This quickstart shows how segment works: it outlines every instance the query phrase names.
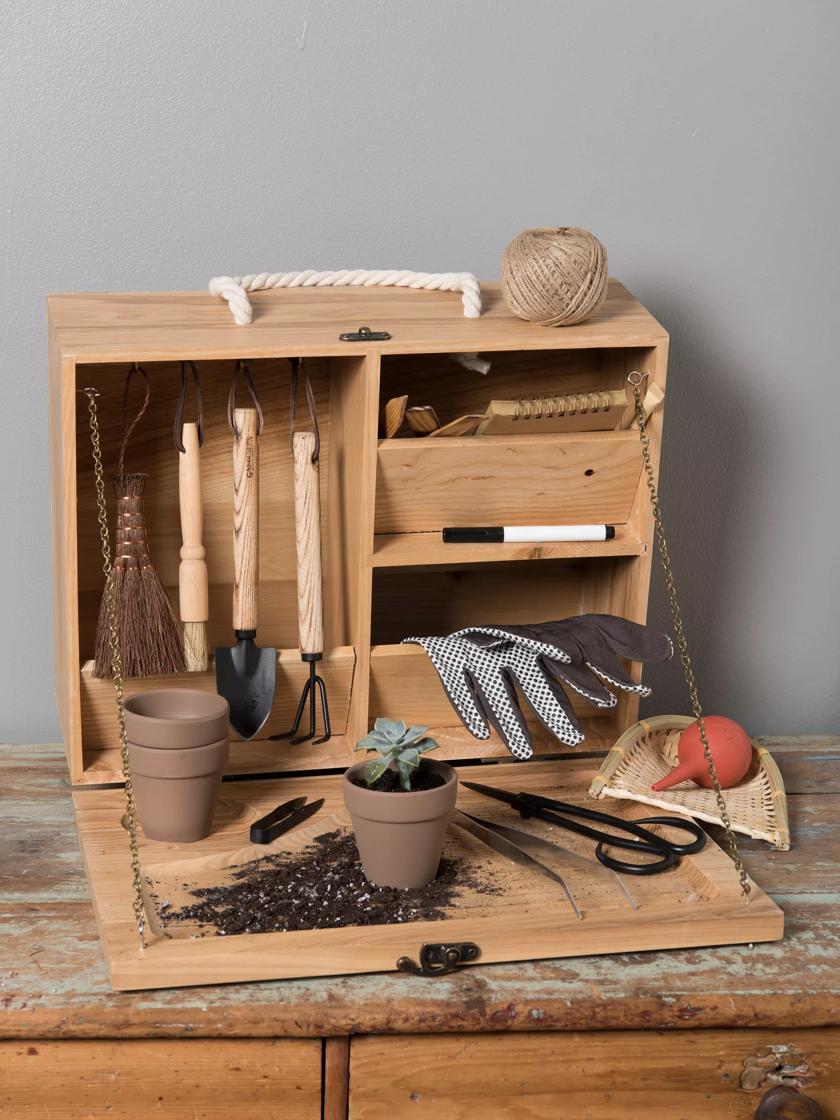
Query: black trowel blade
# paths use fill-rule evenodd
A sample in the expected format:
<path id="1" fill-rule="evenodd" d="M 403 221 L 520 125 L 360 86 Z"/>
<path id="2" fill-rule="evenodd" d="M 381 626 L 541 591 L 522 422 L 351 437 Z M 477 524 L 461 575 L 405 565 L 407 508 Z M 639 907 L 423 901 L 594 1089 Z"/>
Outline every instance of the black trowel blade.
<path id="1" fill-rule="evenodd" d="M 232 647 L 218 647 L 215 651 L 215 661 L 217 692 L 229 702 L 231 727 L 246 741 L 255 737 L 264 725 L 271 711 L 275 693 L 277 649 L 257 647 L 251 638 L 241 639 Z"/>

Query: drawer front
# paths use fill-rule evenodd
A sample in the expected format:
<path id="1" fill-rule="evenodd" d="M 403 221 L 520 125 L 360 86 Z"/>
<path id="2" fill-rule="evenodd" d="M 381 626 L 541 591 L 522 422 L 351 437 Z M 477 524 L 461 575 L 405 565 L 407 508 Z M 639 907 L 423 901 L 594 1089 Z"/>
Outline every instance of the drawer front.
<path id="1" fill-rule="evenodd" d="M 779 1079 L 797 1085 L 822 1106 L 824 1120 L 840 1119 L 840 1027 L 808 1030 L 617 1032 L 379 1037 L 356 1039 L 351 1044 L 349 1120 L 389 1120 L 407 1115 L 417 1120 L 484 1120 L 495 1115 L 533 1120 L 614 1120 L 618 1117 L 669 1120 L 750 1120 L 763 1093 Z"/>
<path id="2" fill-rule="evenodd" d="M 628 520 L 641 473 L 641 452 L 637 433 L 629 431 L 558 436 L 397 439 L 379 443 L 375 522 L 375 531 L 379 534 L 433 531 L 449 526 L 603 523 L 623 524 Z"/>
<path id="3" fill-rule="evenodd" d="M 317 1040 L 169 1040 L 0 1043 L 0 1118 L 67 1120 L 146 1120 L 150 1117 L 164 1117 L 168 1120 L 230 1120 L 232 1116 L 261 1117 L 272 1120 L 319 1120 L 321 1113 L 321 1043 Z"/>

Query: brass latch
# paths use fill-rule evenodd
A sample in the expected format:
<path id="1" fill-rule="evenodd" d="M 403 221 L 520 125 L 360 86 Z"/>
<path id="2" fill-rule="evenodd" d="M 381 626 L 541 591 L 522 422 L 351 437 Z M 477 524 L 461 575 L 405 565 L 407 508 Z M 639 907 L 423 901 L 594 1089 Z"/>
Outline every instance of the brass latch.
<path id="1" fill-rule="evenodd" d="M 477 944 L 470 942 L 461 943 L 423 943 L 419 956 L 419 965 L 405 955 L 396 961 L 396 969 L 413 975 L 430 976 L 441 976 L 451 973 L 460 965 L 475 961 L 480 957 L 480 950 Z"/>
<path id="2" fill-rule="evenodd" d="M 383 341 L 391 339 L 391 334 L 386 331 L 372 331 L 370 327 L 366 326 L 362 326 L 356 332 L 346 332 L 339 335 L 340 341 L 363 341 L 367 342 L 376 341 Z"/>

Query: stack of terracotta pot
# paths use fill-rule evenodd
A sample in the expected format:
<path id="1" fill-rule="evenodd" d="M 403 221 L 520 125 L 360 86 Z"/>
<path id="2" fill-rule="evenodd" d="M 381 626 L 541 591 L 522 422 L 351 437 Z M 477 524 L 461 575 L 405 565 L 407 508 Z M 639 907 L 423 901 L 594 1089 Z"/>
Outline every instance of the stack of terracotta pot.
<path id="1" fill-rule="evenodd" d="M 129 757 L 139 820 L 146 838 L 154 840 L 184 843 L 202 839 L 210 833 L 222 775 L 229 759 L 229 710 L 227 701 L 214 693 L 178 688 L 148 691 L 126 700 L 125 711 Z"/>

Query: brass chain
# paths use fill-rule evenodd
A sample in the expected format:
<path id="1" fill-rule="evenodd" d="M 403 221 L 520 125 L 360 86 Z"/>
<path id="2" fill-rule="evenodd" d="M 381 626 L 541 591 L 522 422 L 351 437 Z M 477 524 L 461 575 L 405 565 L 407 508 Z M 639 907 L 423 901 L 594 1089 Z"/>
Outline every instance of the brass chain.
<path id="1" fill-rule="evenodd" d="M 642 397 L 643 374 L 633 371 L 627 378 L 634 395 L 636 420 L 638 424 L 643 458 L 661 563 L 664 574 L 668 601 L 684 676 L 689 693 L 693 715 L 697 723 L 708 772 L 712 781 L 719 814 L 725 833 L 726 845 L 739 877 L 742 895 L 749 903 L 751 886 L 740 855 L 710 748 L 692 664 L 690 659 L 681 610 L 674 580 L 669 551 L 664 530 L 650 448 L 650 439 L 647 429 Z"/>
<path id="2" fill-rule="evenodd" d="M 105 578 L 105 600 L 119 733 L 121 761 L 125 788 L 126 822 L 129 839 L 130 859 L 134 896 L 132 904 L 142 951 L 145 947 L 145 911 L 142 893 L 140 861 L 137 833 L 137 818 L 126 732 L 121 650 L 118 629 L 107 513 L 104 476 L 96 400 L 99 394 L 96 389 L 88 387 L 83 390 L 88 398 L 90 429 L 96 488 L 96 496 L 103 571 Z"/>

